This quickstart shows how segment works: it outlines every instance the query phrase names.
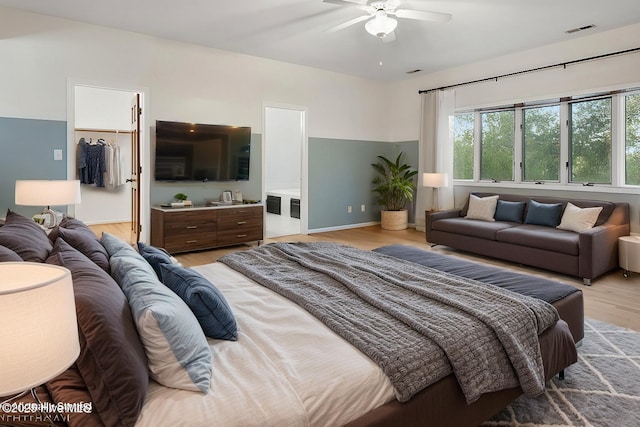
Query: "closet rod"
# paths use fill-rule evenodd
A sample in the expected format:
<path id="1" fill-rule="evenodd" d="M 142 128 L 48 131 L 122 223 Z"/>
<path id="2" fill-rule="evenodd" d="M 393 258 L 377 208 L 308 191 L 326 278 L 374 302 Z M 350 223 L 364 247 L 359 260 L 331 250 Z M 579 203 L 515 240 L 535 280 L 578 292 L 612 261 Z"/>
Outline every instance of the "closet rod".
<path id="1" fill-rule="evenodd" d="M 496 81 L 501 78 L 510 77 L 549 69 L 558 67 L 562 67 L 566 68 L 566 66 L 589 61 L 603 59 L 614 56 L 637 52 L 640 51 L 640 47 L 628 49 L 594 56 L 593 56 L 556 64 L 543 66 L 496 76 L 492 77 L 479 79 L 435 88 L 424 90 L 419 90 L 419 94 L 462 86 L 495 80 Z"/>
<path id="2" fill-rule="evenodd" d="M 134 132 L 130 130 L 105 129 L 81 128 L 75 128 L 76 133 L 77 132 L 86 132 L 107 133 L 113 133 L 130 134 Z"/>

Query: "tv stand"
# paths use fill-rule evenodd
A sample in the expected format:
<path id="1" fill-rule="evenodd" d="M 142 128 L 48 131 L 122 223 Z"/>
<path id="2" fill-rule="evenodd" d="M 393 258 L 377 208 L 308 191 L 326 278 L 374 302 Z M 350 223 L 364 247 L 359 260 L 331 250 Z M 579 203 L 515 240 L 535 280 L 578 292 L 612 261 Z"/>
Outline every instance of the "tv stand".
<path id="1" fill-rule="evenodd" d="M 184 208 L 175 208 L 153 207 L 151 211 L 151 245 L 163 248 L 170 253 L 177 253 L 208 249 L 253 242 L 259 242 L 263 240 L 263 216 L 264 204 L 244 204 L 242 205 L 207 206 Z"/>

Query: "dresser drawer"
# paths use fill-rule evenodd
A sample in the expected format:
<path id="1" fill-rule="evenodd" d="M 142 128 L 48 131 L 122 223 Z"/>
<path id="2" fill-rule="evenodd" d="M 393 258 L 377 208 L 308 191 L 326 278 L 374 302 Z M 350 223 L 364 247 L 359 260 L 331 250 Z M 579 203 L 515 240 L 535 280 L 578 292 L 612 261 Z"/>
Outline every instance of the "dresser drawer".
<path id="1" fill-rule="evenodd" d="M 217 232 L 208 233 L 186 234 L 165 237 L 164 244 L 164 249 L 168 251 L 169 253 L 184 252 L 195 250 L 205 249 L 217 246 Z"/>
<path id="2" fill-rule="evenodd" d="M 243 229 L 236 229 L 225 231 L 218 231 L 218 246 L 222 246 L 238 244 L 247 242 L 263 240 L 262 226 L 258 227 L 247 227 Z"/>
<path id="3" fill-rule="evenodd" d="M 219 230 L 223 230 L 227 228 L 234 228 L 249 225 L 255 226 L 260 225 L 262 228 L 263 215 L 263 211 L 262 207 L 250 207 L 248 208 L 231 208 L 220 210 L 218 217 Z"/>

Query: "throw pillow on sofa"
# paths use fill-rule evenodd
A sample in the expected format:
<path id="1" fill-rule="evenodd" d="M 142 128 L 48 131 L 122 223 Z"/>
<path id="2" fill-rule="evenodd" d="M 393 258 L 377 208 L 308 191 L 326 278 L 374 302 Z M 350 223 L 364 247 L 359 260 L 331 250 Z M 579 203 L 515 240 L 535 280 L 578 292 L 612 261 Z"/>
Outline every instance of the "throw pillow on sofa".
<path id="1" fill-rule="evenodd" d="M 602 207 L 580 208 L 569 202 L 566 207 L 560 223 L 557 227 L 559 229 L 577 232 L 581 232 L 593 228 L 593 227 L 597 220 L 599 215 L 603 208 Z"/>
<path id="2" fill-rule="evenodd" d="M 493 222 L 498 199 L 498 195 L 483 197 L 483 198 L 470 194 L 468 210 L 465 218 L 470 219 L 474 219 Z"/>
<path id="3" fill-rule="evenodd" d="M 552 204 L 539 203 L 532 199 L 529 199 L 527 211 L 525 220 L 525 224 L 538 225 L 553 227 L 559 226 L 562 213 L 562 203 Z"/>
<path id="4" fill-rule="evenodd" d="M 495 221 L 503 221 L 519 223 L 523 223 L 523 215 L 526 203 L 522 202 L 516 202 L 510 201 L 498 200 L 494 217 Z"/>

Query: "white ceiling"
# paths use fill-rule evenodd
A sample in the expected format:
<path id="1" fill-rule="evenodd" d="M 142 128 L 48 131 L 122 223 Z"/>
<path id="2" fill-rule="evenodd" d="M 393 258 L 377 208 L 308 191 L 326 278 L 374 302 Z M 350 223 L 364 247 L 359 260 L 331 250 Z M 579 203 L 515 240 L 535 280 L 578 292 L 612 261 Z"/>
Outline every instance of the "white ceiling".
<path id="1" fill-rule="evenodd" d="M 600 32 L 640 22 L 640 0 L 405 0 L 400 7 L 448 13 L 454 15 L 450 22 L 436 23 L 399 19 L 395 42 L 385 43 L 365 31 L 363 22 L 334 33 L 326 33 L 327 29 L 363 14 L 361 10 L 313 0 L 112 0 L 91 1 L 83 0 L 0 0 L 0 5 L 181 41 L 378 80 L 398 80 L 407 76 L 406 71 L 417 69 L 429 72 Z M 596 28 L 567 35 L 566 30 L 595 23 Z"/>

